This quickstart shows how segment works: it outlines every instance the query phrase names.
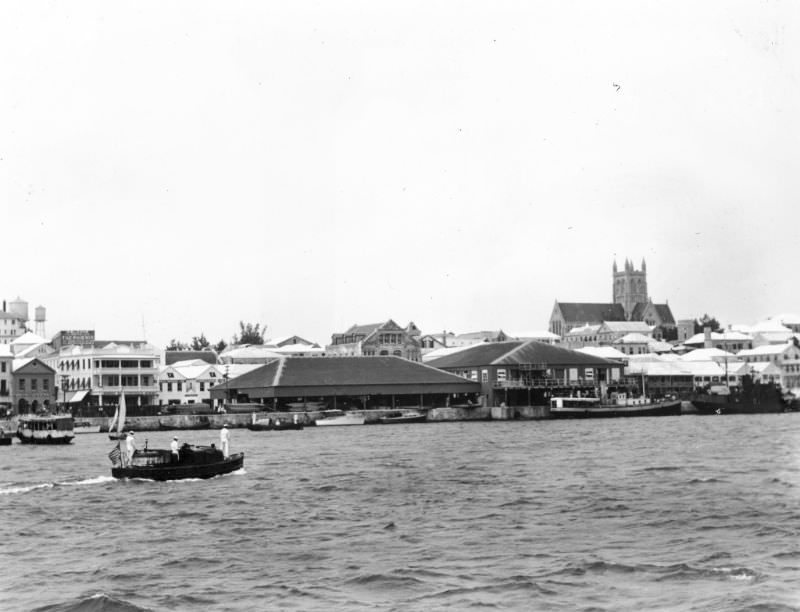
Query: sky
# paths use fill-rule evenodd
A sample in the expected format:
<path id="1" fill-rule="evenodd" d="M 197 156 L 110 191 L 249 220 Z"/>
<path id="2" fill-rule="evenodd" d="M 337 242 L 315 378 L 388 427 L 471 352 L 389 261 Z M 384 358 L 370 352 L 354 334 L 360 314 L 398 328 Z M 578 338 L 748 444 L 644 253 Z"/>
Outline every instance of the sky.
<path id="1" fill-rule="evenodd" d="M 0 296 L 47 307 L 47 336 L 61 329 L 95 329 L 99 339 L 147 339 L 157 345 L 198 335 L 229 341 L 241 320 L 267 326 L 267 338 L 295 334 L 323 344 L 353 324 L 414 321 L 424 332 L 546 329 L 554 301 L 611 302 L 611 263 L 646 259 L 650 297 L 669 303 L 676 319 L 714 314 L 722 323 L 752 323 L 772 314 L 800 311 L 798 226 L 800 221 L 800 5 L 794 1 L 626 2 L 137 2 L 5 2 L 0 5 L 0 238 L 5 257 Z"/>

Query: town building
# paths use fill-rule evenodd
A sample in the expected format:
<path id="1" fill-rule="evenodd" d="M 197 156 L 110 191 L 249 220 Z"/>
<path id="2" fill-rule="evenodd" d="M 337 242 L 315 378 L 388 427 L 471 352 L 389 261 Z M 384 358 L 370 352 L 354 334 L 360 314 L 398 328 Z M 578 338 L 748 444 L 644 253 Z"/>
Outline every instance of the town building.
<path id="1" fill-rule="evenodd" d="M 158 375 L 158 405 L 167 405 L 205 403 L 211 405 L 210 396 L 211 388 L 224 381 L 225 371 L 224 366 L 208 363 L 201 359 L 192 359 L 175 362 L 162 368 Z"/>
<path id="2" fill-rule="evenodd" d="M 612 295 L 613 299 L 611 303 L 588 303 L 560 302 L 556 300 L 550 317 L 549 330 L 563 338 L 572 328 L 588 325 L 600 325 L 605 322 L 622 321 L 641 321 L 654 328 L 652 335 L 657 338 L 671 341 L 677 339 L 678 332 L 675 320 L 668 304 L 654 303 L 648 295 L 646 263 L 643 259 L 640 271 L 636 270 L 633 264 L 626 259 L 623 269 L 619 271 L 615 260 L 612 267 Z"/>
<path id="3" fill-rule="evenodd" d="M 56 374 L 55 370 L 47 365 L 41 359 L 33 358 L 13 359 L 13 405 L 18 414 L 34 413 L 44 410 L 51 410 L 55 408 L 57 389 L 55 381 Z"/>
<path id="4" fill-rule="evenodd" d="M 548 405 L 548 398 L 555 394 L 593 393 L 597 391 L 603 393 L 608 384 L 621 380 L 623 367 L 621 363 L 557 346 L 534 341 L 508 341 L 506 342 L 477 344 L 427 362 L 431 366 L 457 375 L 481 384 L 481 392 L 489 406 L 497 406 L 503 403 L 510 407 Z"/>
<path id="5" fill-rule="evenodd" d="M 391 319 L 385 322 L 366 325 L 353 325 L 346 332 L 333 334 L 331 343 L 324 348 L 328 356 L 395 356 L 414 361 L 421 361 L 421 333 L 412 321 L 404 329 Z"/>
<path id="6" fill-rule="evenodd" d="M 199 360 L 209 364 L 215 364 L 219 362 L 218 356 L 216 352 L 210 349 L 198 350 L 186 349 L 188 350 L 164 350 L 164 357 L 162 362 L 164 366 L 172 365 L 178 362 L 191 361 L 195 361 Z"/>
<path id="7" fill-rule="evenodd" d="M 161 355 L 160 350 L 144 341 L 94 340 L 91 344 L 63 345 L 43 359 L 57 372 L 61 392 L 66 391 L 66 402 L 74 408 L 114 408 L 118 403 L 120 394 L 124 392 L 129 412 L 137 407 L 156 406 L 158 398 L 157 380 Z"/>
<path id="8" fill-rule="evenodd" d="M 8 416 L 13 409 L 13 398 L 12 394 L 13 386 L 13 361 L 14 357 L 9 345 L 5 344 L 0 344 L 0 418 Z"/>
<path id="9" fill-rule="evenodd" d="M 703 332 L 692 336 L 683 343 L 686 347 L 693 348 L 715 348 L 734 353 L 744 350 L 753 348 L 753 338 L 748 334 L 736 331 L 729 330 L 721 332 L 712 332 L 709 327 L 705 327 Z"/>
<path id="10" fill-rule="evenodd" d="M 613 346 L 625 355 L 638 355 L 650 353 L 650 345 L 653 340 L 651 337 L 640 333 L 628 333 L 613 342 Z"/>
<path id="11" fill-rule="evenodd" d="M 256 345 L 244 344 L 242 345 L 233 345 L 226 348 L 219 356 L 219 362 L 223 364 L 262 364 L 267 363 L 280 357 L 280 353 L 276 352 L 275 348 L 270 348 L 263 345 Z"/>
<path id="12" fill-rule="evenodd" d="M 264 365 L 212 388 L 211 396 L 216 402 L 259 403 L 271 410 L 316 409 L 431 408 L 475 401 L 480 391 L 479 384 L 397 356 L 356 357 L 328 357 L 324 359 L 295 357 L 285 357 Z"/>

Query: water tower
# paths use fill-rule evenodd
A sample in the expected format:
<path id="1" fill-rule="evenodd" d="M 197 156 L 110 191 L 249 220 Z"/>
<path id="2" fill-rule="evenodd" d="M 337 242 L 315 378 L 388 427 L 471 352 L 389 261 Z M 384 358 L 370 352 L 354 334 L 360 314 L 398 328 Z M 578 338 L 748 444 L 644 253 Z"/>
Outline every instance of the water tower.
<path id="1" fill-rule="evenodd" d="M 35 308 L 35 328 L 34 330 L 36 334 L 45 339 L 45 331 L 46 311 L 45 307 L 41 305 Z"/>
<path id="2" fill-rule="evenodd" d="M 16 300 L 12 300 L 9 304 L 9 312 L 18 316 L 25 324 L 29 320 L 28 311 L 28 303 L 24 300 L 23 300 L 18 296 Z"/>

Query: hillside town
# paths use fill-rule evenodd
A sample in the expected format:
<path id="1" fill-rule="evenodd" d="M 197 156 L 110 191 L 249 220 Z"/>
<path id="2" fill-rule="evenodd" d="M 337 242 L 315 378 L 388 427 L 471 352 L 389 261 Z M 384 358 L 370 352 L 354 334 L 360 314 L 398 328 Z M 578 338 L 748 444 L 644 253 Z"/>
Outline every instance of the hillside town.
<path id="1" fill-rule="evenodd" d="M 800 315 L 775 314 L 763 320 L 720 326 L 712 317 L 676 319 L 669 303 L 654 301 L 648 293 L 646 261 L 637 267 L 627 259 L 620 268 L 613 262 L 611 302 L 555 302 L 547 325 L 532 331 L 497 329 L 461 332 L 422 330 L 413 322 L 381 321 L 332 331 L 329 343 L 308 339 L 302 334 L 271 338 L 241 336 L 244 341 L 213 347 L 207 342 L 158 347 L 143 339 L 104 338 L 94 330 L 63 329 L 47 337 L 45 306 L 35 307 L 31 321 L 28 304 L 24 299 L 4 300 L 0 314 L 0 407 L 6 417 L 63 407 L 75 416 L 110 417 L 123 393 L 130 414 L 155 415 L 180 409 L 225 411 L 242 402 L 275 411 L 334 404 L 339 408 L 494 406 L 513 407 L 516 417 L 538 416 L 532 408 L 546 402 L 555 386 L 578 396 L 584 388 L 605 389 L 626 384 L 642 394 L 686 399 L 699 390 L 721 385 L 737 389 L 745 378 L 778 386 L 785 392 L 800 396 Z"/>

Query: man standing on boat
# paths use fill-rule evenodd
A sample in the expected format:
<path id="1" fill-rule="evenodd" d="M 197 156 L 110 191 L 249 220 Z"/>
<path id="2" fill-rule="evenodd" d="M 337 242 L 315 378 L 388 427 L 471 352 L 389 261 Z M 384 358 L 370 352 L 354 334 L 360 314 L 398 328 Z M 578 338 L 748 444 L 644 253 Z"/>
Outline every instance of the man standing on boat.
<path id="1" fill-rule="evenodd" d="M 177 461 L 179 458 L 178 442 L 178 438 L 174 436 L 170 446 L 173 459 Z"/>
<path id="2" fill-rule="evenodd" d="M 130 430 L 126 438 L 126 453 L 127 465 L 131 467 L 134 454 L 136 449 L 134 435 L 134 431 Z"/>
<path id="3" fill-rule="evenodd" d="M 230 436 L 227 423 L 226 422 L 220 432 L 220 439 L 222 451 L 225 458 L 228 458 L 229 454 L 229 448 Z"/>

